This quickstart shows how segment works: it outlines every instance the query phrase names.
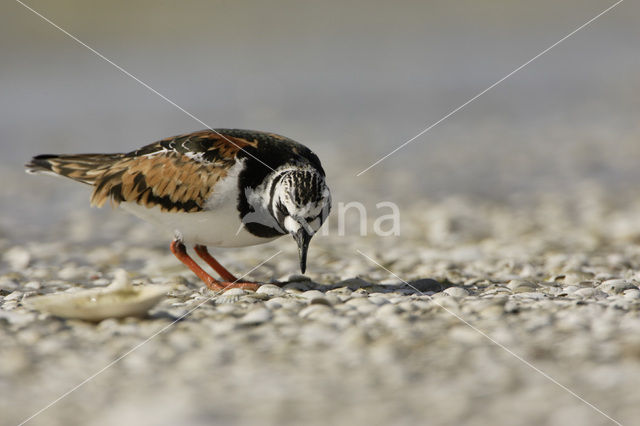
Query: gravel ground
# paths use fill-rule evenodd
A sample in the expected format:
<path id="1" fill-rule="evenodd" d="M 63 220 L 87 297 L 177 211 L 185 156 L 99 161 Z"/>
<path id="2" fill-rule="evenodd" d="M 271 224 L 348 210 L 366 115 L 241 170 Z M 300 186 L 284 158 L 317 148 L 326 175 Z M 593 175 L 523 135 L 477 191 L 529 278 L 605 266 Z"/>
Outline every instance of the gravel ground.
<path id="1" fill-rule="evenodd" d="M 18 424 L 90 377 L 96 376 L 28 422 L 41 425 L 184 424 L 414 424 L 597 425 L 614 423 L 633 424 L 640 414 L 637 380 L 640 375 L 640 232 L 640 196 L 615 197 L 596 187 L 585 187 L 571 195 L 540 196 L 525 202 L 489 202 L 461 196 L 402 204 L 401 237 L 337 236 L 334 223 L 330 235 L 316 237 L 311 246 L 308 278 L 294 275 L 297 261 L 294 242 L 284 239 L 262 246 L 217 252 L 222 263 L 241 274 L 281 250 L 280 254 L 249 275 L 253 280 L 289 282 L 282 288 L 267 284 L 257 292 L 234 290 L 219 295 L 208 290 L 170 254 L 166 243 L 151 227 L 121 213 L 86 209 L 86 192 L 68 194 L 71 207 L 78 200 L 78 211 L 52 225 L 28 225 L 14 214 L 0 222 L 0 394 L 2 424 Z M 55 318 L 23 308 L 22 299 L 33 295 L 108 285 L 117 267 L 126 269 L 135 283 L 172 283 L 175 289 L 144 318 L 108 319 L 96 324 Z M 378 261 L 388 272 L 356 251 Z"/>

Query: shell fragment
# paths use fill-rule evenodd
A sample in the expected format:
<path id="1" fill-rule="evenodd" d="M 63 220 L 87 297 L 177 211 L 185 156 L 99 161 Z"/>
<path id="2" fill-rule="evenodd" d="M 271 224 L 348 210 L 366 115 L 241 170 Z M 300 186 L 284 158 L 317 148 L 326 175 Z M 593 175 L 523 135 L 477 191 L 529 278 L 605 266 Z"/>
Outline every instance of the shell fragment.
<path id="1" fill-rule="evenodd" d="M 120 318 L 130 316 L 143 316 L 164 297 L 170 290 L 172 286 L 164 285 L 146 285 L 134 286 L 130 283 L 126 271 L 120 269 L 116 271 L 114 280 L 109 286 L 102 288 L 83 290 L 71 293 L 60 293 L 27 298 L 22 301 L 25 306 L 32 309 L 48 313 L 55 316 L 70 319 L 78 319 L 90 321 L 99 321 L 109 318 Z"/>

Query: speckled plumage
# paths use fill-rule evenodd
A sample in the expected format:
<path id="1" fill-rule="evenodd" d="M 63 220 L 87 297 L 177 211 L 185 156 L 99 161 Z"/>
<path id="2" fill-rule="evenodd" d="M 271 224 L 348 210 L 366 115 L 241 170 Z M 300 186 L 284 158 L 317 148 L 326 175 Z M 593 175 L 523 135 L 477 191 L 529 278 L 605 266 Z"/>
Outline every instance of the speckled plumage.
<path id="1" fill-rule="evenodd" d="M 323 223 L 330 209 L 330 194 L 325 183 L 325 174 L 317 156 L 302 144 L 274 133 L 234 129 L 217 129 L 200 131 L 164 139 L 128 153 L 102 154 L 38 155 L 26 166 L 28 171 L 57 174 L 92 186 L 91 205 L 102 206 L 109 201 L 144 219 L 174 231 L 178 243 L 188 242 L 200 247 L 208 245 L 227 247 L 257 244 L 291 233 L 304 248 L 301 252 L 301 268 L 305 269 L 302 258 L 306 256 L 306 247 L 311 237 Z M 186 253 L 177 246 L 171 248 L 179 258 L 200 275 L 185 259 Z"/>

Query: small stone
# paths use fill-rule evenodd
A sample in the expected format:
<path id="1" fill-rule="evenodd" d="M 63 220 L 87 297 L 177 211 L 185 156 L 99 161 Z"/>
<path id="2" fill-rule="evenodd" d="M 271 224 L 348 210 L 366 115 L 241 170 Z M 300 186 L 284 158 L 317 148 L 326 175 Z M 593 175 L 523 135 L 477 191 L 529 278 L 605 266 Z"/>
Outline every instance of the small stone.
<path id="1" fill-rule="evenodd" d="M 353 292 L 352 290 L 347 287 L 338 287 L 327 291 L 327 293 L 342 296 L 350 296 Z"/>
<path id="2" fill-rule="evenodd" d="M 508 288 L 514 292 L 520 288 L 525 287 L 527 292 L 532 291 L 538 287 L 538 285 L 534 283 L 529 281 L 519 280 L 512 280 L 507 284 L 507 288 Z M 522 291 L 517 291 L 520 292 L 524 292 Z"/>
<path id="3" fill-rule="evenodd" d="M 442 297 L 434 298 L 433 301 L 434 304 L 437 305 L 447 311 L 452 311 L 457 312 L 460 306 L 456 298 L 449 296 L 444 296 Z M 411 303 L 413 307 L 416 308 L 415 304 Z M 403 304 L 399 305 L 404 309 Z M 443 293 L 436 293 L 439 294 L 445 294 Z"/>
<path id="4" fill-rule="evenodd" d="M 380 296 L 370 296 L 368 299 L 369 302 L 377 306 L 381 306 L 389 303 L 389 301 L 387 298 Z"/>
<path id="5" fill-rule="evenodd" d="M 637 289 L 639 288 L 632 283 L 622 279 L 613 279 L 609 280 L 603 282 L 598 288 L 600 290 L 608 294 L 618 294 L 622 293 L 626 290 L 633 289 Z"/>
<path id="6" fill-rule="evenodd" d="M 322 297 L 318 297 L 310 300 L 309 304 L 319 304 L 323 305 L 330 306 L 332 305 L 330 301 L 326 298 Z"/>
<path id="7" fill-rule="evenodd" d="M 331 308 L 325 305 L 319 304 L 313 304 L 303 309 L 299 312 L 299 316 L 303 318 L 312 318 L 320 314 L 325 314 L 331 312 Z"/>
<path id="8" fill-rule="evenodd" d="M 231 288 L 215 298 L 215 304 L 231 303 L 235 303 L 239 301 L 243 295 L 249 294 L 248 292 L 240 288 Z"/>
<path id="9" fill-rule="evenodd" d="M 216 312 L 218 312 L 224 314 L 230 314 L 236 311 L 237 307 L 231 304 L 223 304 L 225 305 L 221 305 L 216 308 Z"/>
<path id="10" fill-rule="evenodd" d="M 571 294 L 578 290 L 580 288 L 574 285 L 570 285 L 565 287 L 564 287 L 561 294 Z"/>
<path id="11" fill-rule="evenodd" d="M 302 297 L 310 300 L 318 298 L 324 298 L 325 294 L 317 290 L 308 290 L 299 295 Z"/>
<path id="12" fill-rule="evenodd" d="M 459 298 L 463 298 L 469 295 L 469 292 L 465 289 L 461 287 L 450 287 L 442 291 L 446 294 L 452 297 Z"/>
<path id="13" fill-rule="evenodd" d="M 515 292 L 518 294 L 514 294 L 514 297 L 520 298 L 524 298 L 538 300 L 548 297 L 546 294 L 538 292 L 527 291 L 524 291 L 520 292 Z"/>
<path id="14" fill-rule="evenodd" d="M 20 291 L 14 291 L 8 295 L 4 298 L 5 301 L 16 300 L 20 299 L 22 297 L 23 293 Z"/>
<path id="15" fill-rule="evenodd" d="M 402 311 L 398 306 L 391 304 L 385 304 L 387 305 L 380 306 L 376 311 L 375 315 L 378 317 L 382 318 L 395 316 L 401 313 Z"/>
<path id="16" fill-rule="evenodd" d="M 227 290 L 222 294 L 224 294 L 228 296 L 241 296 L 249 293 L 245 290 L 241 288 L 232 288 L 228 290 Z"/>
<path id="17" fill-rule="evenodd" d="M 7 293 L 11 292 L 17 289 L 18 288 L 18 284 L 16 281 L 7 279 L 0 279 L 0 291 Z"/>
<path id="18" fill-rule="evenodd" d="M 241 318 L 240 324 L 245 325 L 258 325 L 264 323 L 268 321 L 272 318 L 272 314 L 268 309 L 264 308 L 258 308 L 248 312 L 248 313 Z"/>
<path id="19" fill-rule="evenodd" d="M 585 287 L 577 290 L 572 294 L 574 295 L 583 298 L 588 298 L 593 297 L 596 291 L 594 288 Z"/>
<path id="20" fill-rule="evenodd" d="M 21 247 L 16 246 L 6 251 L 3 256 L 3 260 L 8 263 L 11 269 L 16 270 L 22 270 L 26 268 L 31 260 L 31 256 L 29 252 L 25 249 Z"/>
<path id="21" fill-rule="evenodd" d="M 573 272 L 571 273 L 567 273 L 564 278 L 564 284 L 568 286 L 576 285 L 583 281 L 593 279 L 593 273 L 577 272 Z"/>
<path id="22" fill-rule="evenodd" d="M 41 288 L 41 283 L 37 281 L 30 281 L 30 282 L 25 283 L 23 287 L 26 289 L 33 290 L 37 290 Z"/>
<path id="23" fill-rule="evenodd" d="M 282 296 L 286 294 L 286 291 L 281 288 L 281 287 L 271 284 L 265 284 L 260 286 L 256 292 L 258 294 L 264 294 L 273 297 L 277 297 Z"/>
<path id="24" fill-rule="evenodd" d="M 308 299 L 310 304 L 323 304 L 331 307 L 331 303 L 327 299 L 325 294 L 317 290 L 309 290 L 299 295 L 303 298 Z"/>
<path id="25" fill-rule="evenodd" d="M 536 293 L 536 288 L 538 287 L 521 286 L 519 287 L 518 287 L 514 290 L 513 291 L 514 294 L 525 293 Z"/>
<path id="26" fill-rule="evenodd" d="M 497 318 L 501 317 L 504 313 L 505 312 L 504 305 L 498 304 L 493 304 L 483 308 L 479 313 L 482 317 L 487 318 Z"/>
<path id="27" fill-rule="evenodd" d="M 517 313 L 520 311 L 520 307 L 519 303 L 513 300 L 508 300 L 504 305 L 503 309 L 505 313 L 513 313 L 511 314 Z"/>
<path id="28" fill-rule="evenodd" d="M 31 312 L 27 313 L 22 312 L 0 311 L 0 319 L 6 319 L 10 323 L 14 325 L 21 326 L 28 324 L 32 322 L 36 319 L 36 314 Z"/>
<path id="29" fill-rule="evenodd" d="M 367 299 L 369 298 L 366 297 L 361 297 L 357 298 L 353 298 L 344 303 L 348 305 L 355 306 L 353 307 L 364 306 L 368 306 L 373 304 Z"/>
<path id="30" fill-rule="evenodd" d="M 59 279 L 68 281 L 79 280 L 85 278 L 85 275 L 81 269 L 80 271 L 77 267 L 68 266 L 63 268 L 58 271 L 57 275 Z"/>
<path id="31" fill-rule="evenodd" d="M 631 299 L 636 299 L 640 298 L 640 290 L 638 289 L 628 289 L 623 292 L 624 297 Z"/>
<path id="32" fill-rule="evenodd" d="M 282 302 L 283 298 L 273 298 L 267 301 L 266 301 L 264 305 L 269 309 L 273 311 L 274 311 L 283 307 Z"/>
<path id="33" fill-rule="evenodd" d="M 327 294 L 324 299 L 325 300 L 327 301 L 329 305 L 335 305 L 340 304 L 344 301 L 341 298 L 336 295 L 332 294 Z M 314 301 L 310 302 L 313 303 L 313 302 Z"/>

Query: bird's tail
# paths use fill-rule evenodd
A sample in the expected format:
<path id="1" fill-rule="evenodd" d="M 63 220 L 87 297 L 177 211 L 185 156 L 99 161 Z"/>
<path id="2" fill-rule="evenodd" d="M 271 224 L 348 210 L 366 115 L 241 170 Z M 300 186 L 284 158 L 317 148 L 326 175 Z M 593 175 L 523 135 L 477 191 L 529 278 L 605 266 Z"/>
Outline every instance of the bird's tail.
<path id="1" fill-rule="evenodd" d="M 25 165 L 28 173 L 41 173 L 52 174 L 66 177 L 87 184 L 93 185 L 97 178 L 101 176 L 114 162 L 122 158 L 123 154 L 89 154 L 57 155 L 46 154 L 33 157 L 31 161 Z"/>

